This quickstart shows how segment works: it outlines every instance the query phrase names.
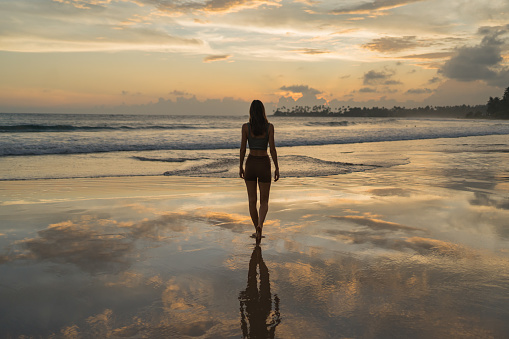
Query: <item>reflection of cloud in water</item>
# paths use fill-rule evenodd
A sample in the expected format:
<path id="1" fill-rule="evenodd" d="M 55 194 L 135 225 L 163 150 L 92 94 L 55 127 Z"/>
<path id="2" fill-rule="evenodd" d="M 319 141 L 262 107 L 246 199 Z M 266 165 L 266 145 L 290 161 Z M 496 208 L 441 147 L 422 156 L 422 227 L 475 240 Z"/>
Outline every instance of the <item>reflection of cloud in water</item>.
<path id="1" fill-rule="evenodd" d="M 329 216 L 332 218 L 338 220 L 342 220 L 351 222 L 359 225 L 368 227 L 374 229 L 397 230 L 413 231 L 422 230 L 418 228 L 407 226 L 392 222 L 390 222 L 378 219 L 370 218 L 363 216 L 359 216 L 352 215 L 348 216 Z"/>
<path id="2" fill-rule="evenodd" d="M 410 197 L 413 192 L 413 191 L 409 189 L 405 189 L 401 188 L 392 187 L 390 188 L 375 188 L 368 190 L 368 192 L 374 195 L 379 196 L 393 196 L 406 197 Z"/>
<path id="3" fill-rule="evenodd" d="M 165 283 L 161 292 L 161 298 L 152 305 L 143 310 L 139 310 L 131 319 L 117 319 L 116 315 L 112 309 L 106 309 L 102 312 L 87 318 L 84 324 L 79 327 L 75 325 L 65 327 L 60 331 L 66 338 L 65 334 L 78 334 L 86 338 L 132 337 L 141 338 L 172 338 L 203 337 L 234 337 L 238 332 L 238 320 L 228 318 L 221 310 L 211 307 L 214 302 L 215 291 L 212 281 L 202 277 L 191 275 L 182 275 L 180 276 L 172 277 Z"/>
<path id="4" fill-rule="evenodd" d="M 166 288 L 162 295 L 163 309 L 166 315 L 171 322 L 172 326 L 176 326 L 177 331 L 182 335 L 191 336 L 200 336 L 206 333 L 215 323 L 212 316 L 210 315 L 209 308 L 213 301 L 212 299 L 214 292 L 212 285 L 207 281 L 193 276 L 181 276 L 172 278 L 167 282 Z"/>
<path id="5" fill-rule="evenodd" d="M 456 257 L 472 257 L 474 252 L 461 245 L 435 239 L 421 237 L 399 238 L 390 237 L 385 234 L 380 234 L 367 231 L 328 230 L 325 231 L 345 243 L 356 245 L 370 243 L 380 248 L 404 252 L 410 250 L 422 255 L 440 255 Z"/>
<path id="6" fill-rule="evenodd" d="M 146 279 L 145 276 L 140 273 L 135 272 L 131 271 L 126 271 L 109 278 L 109 279 L 105 284 L 105 286 L 112 287 L 127 287 L 132 288 L 143 285 L 147 285 L 155 287 L 158 287 L 162 285 L 162 279 L 157 275 Z"/>
<path id="7" fill-rule="evenodd" d="M 283 320 L 277 327 L 277 338 L 296 338 L 326 337 L 332 334 L 336 337 L 393 337 L 405 332 L 416 338 L 442 338 L 457 337 L 466 338 L 503 337 L 507 330 L 505 307 L 506 300 L 493 292 L 493 288 L 502 288 L 508 277 L 504 271 L 508 261 L 479 251 L 474 257 L 425 255 L 431 252 L 420 255 L 401 253 L 367 260 L 344 255 L 327 258 L 299 253 L 285 253 L 278 256 L 270 264 L 271 287 L 283 300 Z M 238 309 L 234 307 L 237 317 L 233 318 L 230 313 L 215 306 L 223 295 L 224 285 L 218 286 L 218 276 L 184 274 L 171 277 L 161 286 L 161 298 L 145 309 L 138 309 L 130 319 L 123 319 L 109 309 L 90 317 L 79 328 L 75 325 L 63 328 L 61 333 L 78 333 L 84 337 L 168 337 L 175 338 L 198 337 L 239 337 Z M 407 239 L 408 243 L 425 248 L 447 249 L 453 244 L 415 237 Z M 482 308 L 482 316 L 478 314 L 479 309 L 476 305 Z M 260 274 L 250 276 L 258 279 Z M 273 313 L 269 313 L 269 322 Z"/>
<path id="8" fill-rule="evenodd" d="M 68 221 L 50 225 L 47 229 L 39 231 L 37 238 L 26 239 L 21 242 L 29 252 L 23 257 L 44 260 L 48 260 L 59 263 L 71 263 L 88 272 L 111 270 L 115 271 L 127 269 L 133 259 L 134 245 L 126 234 L 119 233 L 116 222 L 109 220 L 89 220 L 88 218 L 77 223 Z M 102 229 L 95 228 L 96 224 Z"/>
<path id="9" fill-rule="evenodd" d="M 487 228 L 493 228 L 499 237 L 505 240 L 509 240 L 509 198 L 506 196 L 495 195 L 482 192 L 474 192 L 474 197 L 468 201 L 478 213 L 473 215 L 468 216 L 470 220 L 475 220 L 477 225 L 488 225 Z"/>
<path id="10" fill-rule="evenodd" d="M 171 241 L 180 234 L 187 233 L 190 222 L 197 222 L 220 227 L 235 232 L 244 232 L 251 224 L 249 217 L 236 214 L 216 212 L 196 212 L 179 211 L 159 215 L 153 219 L 145 219 L 135 222 L 120 222 L 110 219 L 103 219 L 91 216 L 83 216 L 79 221 L 66 221 L 50 225 L 45 229 L 38 232 L 36 237 L 19 241 L 14 246 L 21 246 L 24 251 L 16 250 L 13 254 L 1 255 L 0 263 L 21 259 L 47 260 L 57 263 L 73 264 L 87 272 L 94 273 L 110 271 L 115 272 L 126 270 L 140 256 L 140 249 L 136 247 L 135 242 L 141 239 L 149 240 L 155 242 L 164 242 Z"/>
<path id="11" fill-rule="evenodd" d="M 404 240 L 405 245 L 419 253 L 425 255 L 430 253 L 435 254 L 459 258 L 472 258 L 475 256 L 475 252 L 463 246 L 449 242 L 434 239 L 418 237 L 412 237 Z"/>
<path id="12" fill-rule="evenodd" d="M 198 215 L 204 218 L 211 224 L 223 228 L 228 229 L 234 232 L 244 232 L 247 228 L 253 224 L 250 217 L 242 215 L 218 212 L 206 212 Z"/>
<path id="13" fill-rule="evenodd" d="M 327 230 L 326 232 L 337 237 L 336 238 L 346 243 L 358 245 L 366 243 L 370 243 L 380 248 L 404 252 L 410 250 L 422 255 L 442 255 L 456 257 L 471 257 L 474 253 L 466 248 L 466 247 L 448 242 L 435 239 L 419 237 L 401 238 L 392 238 L 385 235 L 376 234 L 366 231 L 354 231 L 332 230 Z"/>
<path id="14" fill-rule="evenodd" d="M 490 248 L 489 239 L 495 227 L 506 225 L 507 209 L 498 207 L 499 199 L 474 196 L 471 192 L 441 196 L 442 191 L 406 196 L 404 192 L 382 189 L 363 196 L 364 188 L 343 199 L 317 199 L 314 194 L 290 191 L 309 206 L 293 202 L 296 207 L 282 214 L 289 205 L 284 199 L 270 207 L 281 220 L 268 230 L 263 252 L 270 257 L 271 291 L 281 297 L 284 320 L 277 326 L 277 336 L 283 338 L 336 337 L 393 337 L 402 333 L 424 338 L 446 337 L 504 337 L 509 331 L 507 301 L 507 252 L 499 253 Z M 59 334 L 63 336 L 102 337 L 240 337 L 238 300 L 235 291 L 245 288 L 245 268 L 250 255 L 246 253 L 247 234 L 239 236 L 236 232 L 249 232 L 252 226 L 248 215 L 209 211 L 207 206 L 195 211 L 165 212 L 139 207 L 139 215 L 127 222 L 95 217 L 53 224 L 32 238 L 17 243 L 25 249 L 18 258 L 44 260 L 75 265 L 87 272 L 111 271 L 117 273 L 88 277 L 100 285 L 86 297 L 100 304 L 105 293 L 113 292 L 112 302 L 77 317 L 85 320 L 77 326 L 67 319 Z M 221 230 L 219 240 L 205 243 L 214 255 L 179 250 L 177 257 L 185 263 L 172 266 L 169 278 L 164 251 L 155 251 L 145 258 L 139 258 L 144 248 L 185 241 L 190 245 L 209 230 Z M 135 305 L 131 299 L 147 290 L 152 292 L 145 301 Z M 474 238 L 487 250 L 478 250 L 467 245 L 466 238 Z M 241 281 L 229 296 L 225 286 L 235 286 L 235 279 Z M 82 247 L 91 242 L 96 254 Z M 232 241 L 224 241 L 224 234 L 232 235 Z M 230 313 L 225 311 L 228 297 L 230 301 Z M 14 260 L 16 256 L 8 254 L 5 260 Z M 120 220 L 130 219 L 125 213 Z M 123 309 L 126 303 L 133 306 Z"/>
<path id="15" fill-rule="evenodd" d="M 11 257 L 7 255 L 0 255 L 0 264 L 3 264 L 10 261 L 11 259 Z"/>
<path id="16" fill-rule="evenodd" d="M 172 213 L 164 214 L 155 219 L 146 219 L 139 222 L 133 223 L 126 227 L 130 230 L 129 236 L 135 239 L 146 238 L 157 241 L 161 241 L 171 237 L 172 232 L 183 232 L 186 228 L 184 223 L 189 220 L 189 214 L 185 212 L 174 212 Z"/>
<path id="17" fill-rule="evenodd" d="M 490 206 L 500 209 L 504 209 L 509 210 L 509 197 L 499 197 L 494 195 L 481 192 L 474 192 L 474 198 L 470 200 L 471 205 Z"/>
<path id="18" fill-rule="evenodd" d="M 294 253 L 281 259 L 271 270 L 275 272 L 275 283 L 281 296 L 287 303 L 287 308 L 291 313 L 285 312 L 285 320 L 280 333 L 286 333 L 293 330 L 284 327 L 290 322 L 292 327 L 297 325 L 292 319 L 295 314 L 307 314 L 309 322 L 316 324 L 339 337 L 399 337 L 394 333 L 409 333 L 410 337 L 430 338 L 460 337 L 464 338 L 499 337 L 507 333 L 505 300 L 499 300 L 508 276 L 502 272 L 508 261 L 479 253 L 474 256 L 424 256 L 401 253 L 366 260 L 347 256 L 337 256 L 333 259 L 321 260 Z M 407 242 L 425 249 L 432 247 L 439 251 L 464 253 L 460 247 L 431 239 L 411 238 Z M 483 317 L 478 314 L 479 308 L 475 305 L 482 305 Z M 493 289 L 500 291 L 493 295 Z M 491 323 L 486 323 L 488 317 Z"/>

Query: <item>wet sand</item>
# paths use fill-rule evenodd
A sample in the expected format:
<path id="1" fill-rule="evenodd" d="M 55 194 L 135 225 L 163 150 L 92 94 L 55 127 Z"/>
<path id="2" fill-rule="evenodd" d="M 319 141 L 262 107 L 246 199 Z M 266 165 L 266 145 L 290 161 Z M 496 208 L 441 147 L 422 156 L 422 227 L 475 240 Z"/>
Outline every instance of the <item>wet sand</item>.
<path id="1" fill-rule="evenodd" d="M 269 214 L 260 248 L 254 245 L 245 189 L 241 179 L 154 176 L 140 177 L 15 181 L 2 181 L 0 193 L 0 299 L 1 337 L 35 336 L 73 338 L 77 337 L 218 338 L 260 337 L 298 338 L 501 338 L 509 336 L 509 172 L 509 154 L 494 137 L 470 138 L 465 147 L 447 140 L 433 140 L 433 147 L 423 147 L 424 141 L 358 145 L 346 158 L 369 159 L 374 149 L 388 153 L 370 163 L 382 163 L 384 159 L 406 159 L 395 166 L 325 177 L 305 178 L 283 178 L 272 187 Z M 324 157 L 335 149 L 321 146 L 319 154 Z M 471 147 L 474 140 L 481 146 Z"/>

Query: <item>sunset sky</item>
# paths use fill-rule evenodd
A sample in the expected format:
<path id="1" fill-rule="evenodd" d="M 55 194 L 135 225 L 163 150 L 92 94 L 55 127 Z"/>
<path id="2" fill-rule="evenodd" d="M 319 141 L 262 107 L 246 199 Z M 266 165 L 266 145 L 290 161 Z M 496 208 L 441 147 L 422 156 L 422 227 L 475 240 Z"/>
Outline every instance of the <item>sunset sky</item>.
<path id="1" fill-rule="evenodd" d="M 247 114 L 246 104 L 253 99 L 262 99 L 271 110 L 278 106 L 328 104 L 332 106 L 405 106 L 485 104 L 489 96 L 501 96 L 509 83 L 509 0 L 323 0 L 1 0 L 0 8 L 0 112 L 141 113 L 200 114 L 205 113 Z"/>

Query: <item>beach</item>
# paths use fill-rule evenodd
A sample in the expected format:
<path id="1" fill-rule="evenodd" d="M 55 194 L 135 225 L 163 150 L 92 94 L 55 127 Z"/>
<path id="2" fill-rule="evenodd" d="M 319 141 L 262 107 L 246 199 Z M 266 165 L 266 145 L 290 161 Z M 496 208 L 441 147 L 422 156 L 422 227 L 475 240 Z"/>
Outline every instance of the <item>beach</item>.
<path id="1" fill-rule="evenodd" d="M 0 0 L 0 339 L 509 339 L 509 1 L 365 0 Z"/>
<path id="2" fill-rule="evenodd" d="M 146 150 L 140 153 L 94 153 L 5 156 L 0 164 L 2 174 L 11 178 L 0 182 L 0 297 L 1 337 L 126 338 L 220 338 L 259 337 L 294 338 L 503 338 L 509 336 L 509 170 L 509 145 L 507 134 L 492 134 L 386 141 L 304 144 L 278 147 L 282 178 L 272 185 L 267 219 L 260 247 L 250 236 L 254 230 L 249 217 L 245 184 L 237 176 L 236 148 L 174 150 Z M 129 163 L 145 166 L 137 174 Z M 294 131 L 282 129 L 283 138 Z"/>

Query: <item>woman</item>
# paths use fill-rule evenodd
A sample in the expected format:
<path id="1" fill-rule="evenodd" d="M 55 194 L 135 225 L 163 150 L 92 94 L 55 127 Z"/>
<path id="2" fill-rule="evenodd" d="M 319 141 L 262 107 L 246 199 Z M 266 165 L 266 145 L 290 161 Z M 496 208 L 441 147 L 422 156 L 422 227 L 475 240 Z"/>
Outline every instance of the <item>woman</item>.
<path id="1" fill-rule="evenodd" d="M 263 225 L 268 209 L 268 204 L 271 181 L 271 166 L 269 157 L 267 153 L 267 146 L 270 145 L 270 152 L 275 168 L 274 181 L 279 180 L 279 168 L 277 158 L 277 154 L 274 142 L 274 126 L 268 122 L 263 104 L 260 100 L 255 100 L 251 103 L 249 122 L 242 126 L 242 132 L 240 152 L 240 167 L 239 174 L 245 181 L 248 194 L 250 215 L 256 231 L 255 235 L 257 243 L 261 241 Z M 249 143 L 250 152 L 246 162 L 244 171 L 244 161 L 247 143 Z M 257 183 L 260 191 L 260 205 L 259 210 L 257 210 Z"/>

